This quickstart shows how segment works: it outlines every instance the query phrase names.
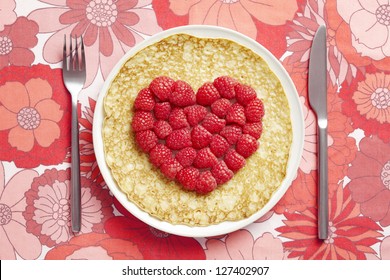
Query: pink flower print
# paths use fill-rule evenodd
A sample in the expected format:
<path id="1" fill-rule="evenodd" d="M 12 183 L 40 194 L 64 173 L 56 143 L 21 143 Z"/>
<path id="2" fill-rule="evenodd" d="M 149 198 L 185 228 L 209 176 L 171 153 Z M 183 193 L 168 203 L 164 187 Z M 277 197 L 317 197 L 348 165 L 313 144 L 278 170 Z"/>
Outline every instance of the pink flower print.
<path id="1" fill-rule="evenodd" d="M 20 17 L 11 25 L 6 25 L 3 31 L 0 31 L 0 70 L 4 67 L 9 65 L 26 66 L 30 66 L 33 62 L 35 58 L 34 54 L 31 50 L 31 48 L 35 47 L 38 41 L 36 36 L 38 32 L 38 27 L 36 23 L 24 17 Z M 1 4 L 0 5 L 0 13 L 1 11 Z M 23 32 L 19 31 L 23 30 Z M 0 17 L 1 19 L 1 12 Z"/>
<path id="2" fill-rule="evenodd" d="M 175 0 L 170 0 L 170 8 L 175 14 L 180 16 L 189 14 L 189 24 L 205 24 L 223 26 L 240 32 L 254 39 L 257 37 L 257 29 L 253 18 L 269 25 L 284 25 L 287 21 L 292 19 L 297 9 L 297 4 L 296 0 L 212 0 L 193 0 L 189 1 Z"/>
<path id="3" fill-rule="evenodd" d="M 390 5 L 388 1 L 371 1 L 363 0 L 343 1 L 337 0 L 337 8 L 338 12 L 345 22 L 349 24 L 353 36 L 352 45 L 361 55 L 370 57 L 376 60 L 380 60 L 390 55 L 390 41 L 389 37 L 390 31 Z"/>
<path id="4" fill-rule="evenodd" d="M 388 236 L 382 240 L 379 247 L 379 258 L 377 255 L 373 254 L 366 254 L 367 261 L 368 260 L 390 260 L 390 236 Z"/>
<path id="5" fill-rule="evenodd" d="M 15 7 L 16 9 L 16 4 L 14 0 L 2 0 L 0 3 L 0 31 L 2 31 L 3 30 L 5 25 L 9 25 L 15 22 L 16 18 Z"/>
<path id="6" fill-rule="evenodd" d="M 313 170 L 317 169 L 316 165 L 317 157 L 317 145 L 316 118 L 312 110 L 310 110 L 305 104 L 305 98 L 301 96 L 300 99 L 302 106 L 304 115 L 305 127 L 305 131 L 304 148 L 302 158 L 300 165 L 300 168 L 304 173 L 309 174 Z"/>
<path id="7" fill-rule="evenodd" d="M 97 164 L 93 146 L 92 127 L 94 112 L 96 104 L 95 100 L 91 98 L 88 99 L 90 107 L 85 106 L 82 110 L 80 103 L 79 106 L 79 121 L 82 128 L 80 132 L 80 170 L 82 174 L 101 185 L 104 186 L 105 184 L 104 180 L 100 172 L 99 168 Z"/>
<path id="8" fill-rule="evenodd" d="M 26 206 L 25 192 L 29 189 L 34 178 L 38 175 L 36 171 L 30 170 L 23 170 L 16 173 L 6 184 L 5 179 L 5 174 L 3 165 L 0 161 L 0 259 L 17 259 L 16 254 L 24 259 L 37 259 L 41 253 L 42 247 L 38 238 L 26 230 L 26 220 L 21 214 Z"/>
<path id="9" fill-rule="evenodd" d="M 381 73 L 367 74 L 365 80 L 358 83 L 357 91 L 354 92 L 352 98 L 357 105 L 357 109 L 361 115 L 365 115 L 367 119 L 371 119 L 375 120 L 381 124 L 390 123 L 390 75 L 385 75 L 382 71 Z"/>
<path id="10" fill-rule="evenodd" d="M 362 214 L 369 217 L 378 222 L 384 227 L 389 226 L 390 224 L 390 211 L 389 207 L 390 203 L 390 143 L 385 143 L 374 135 L 373 137 L 365 137 L 360 142 L 360 152 L 357 153 L 356 158 L 351 164 L 348 170 L 348 177 L 352 180 L 348 185 L 351 192 L 353 200 L 360 204 L 360 210 Z"/>
<path id="11" fill-rule="evenodd" d="M 39 237 L 42 243 L 49 247 L 68 242 L 73 235 L 70 230 L 70 207 L 69 203 L 70 197 L 70 169 L 66 170 L 60 170 L 53 169 L 44 171 L 44 174 L 34 180 L 30 190 L 26 193 L 27 201 L 27 206 L 26 210 L 23 214 L 27 221 L 27 230 Z M 104 223 L 109 218 L 113 216 L 112 199 L 107 189 L 103 189 L 99 186 L 84 177 L 81 178 L 82 190 L 81 189 L 82 220 L 81 233 L 102 232 Z"/>
<path id="12" fill-rule="evenodd" d="M 376 135 L 385 142 L 390 142 L 390 75 L 386 74 L 386 72 L 376 72 L 375 69 L 370 69 L 365 75 L 359 74 L 356 79 L 352 82 L 351 86 L 341 89 L 340 96 L 343 100 L 342 107 L 344 113 L 352 119 L 353 128 L 359 128 L 363 130 L 366 136 Z"/>
<path id="13" fill-rule="evenodd" d="M 2 86 L 0 86 L 0 111 L 3 119 L 0 123 L 0 130 L 9 130 L 8 137 L 8 141 L 10 145 L 20 151 L 27 152 L 31 151 L 36 143 L 42 147 L 49 147 L 60 135 L 60 129 L 58 122 L 62 119 L 63 113 L 58 103 L 51 99 L 53 93 L 50 84 L 45 80 L 38 78 L 36 79 L 31 79 L 25 84 L 18 82 L 7 82 Z"/>
<path id="14" fill-rule="evenodd" d="M 53 69 L 47 65 L 38 64 L 30 67 L 16 66 L 9 66 L 0 70 L 0 160 L 11 161 L 19 168 L 34 168 L 40 165 L 53 165 L 63 163 L 69 150 L 70 144 L 70 131 L 69 127 L 70 119 L 70 96 L 63 83 L 62 76 L 62 69 Z"/>
<path id="15" fill-rule="evenodd" d="M 390 237 L 387 237 L 383 239 L 380 245 L 380 255 L 382 260 L 390 260 Z"/>
<path id="16" fill-rule="evenodd" d="M 86 48 L 87 74 L 87 80 L 84 86 L 88 87 L 94 80 L 100 69 L 104 79 L 106 78 L 113 67 L 120 58 L 132 47 L 138 42 L 142 41 L 144 36 L 149 36 L 162 30 L 157 24 L 156 18 L 153 9 L 145 7 L 151 4 L 151 1 L 121 0 L 93 0 L 89 1 L 79 0 L 71 0 L 67 1 L 53 0 L 49 2 L 54 6 L 35 10 L 28 17 L 35 20 L 38 24 L 40 33 L 53 33 L 45 44 L 43 51 L 43 56 L 46 61 L 50 63 L 59 63 L 62 59 L 62 55 L 58 51 L 63 43 L 64 34 L 69 35 L 78 36 L 83 35 Z"/>
<path id="17" fill-rule="evenodd" d="M 45 257 L 46 260 L 84 260 L 88 259 L 99 260 L 133 260 L 142 259 L 142 255 L 136 245 L 130 241 L 120 239 L 112 238 L 109 235 L 100 233 L 90 233 L 86 234 L 80 235 L 74 237 L 67 243 L 55 247 L 48 252 Z"/>
<path id="18" fill-rule="evenodd" d="M 344 81 L 351 82 L 354 77 L 356 77 L 357 67 L 349 62 L 340 51 L 336 40 L 335 39 L 336 34 L 335 29 L 337 26 L 331 22 L 328 23 L 328 12 L 325 6 L 325 0 L 321 0 L 317 1 L 308 1 L 303 10 L 302 13 L 298 13 L 291 26 L 292 31 L 288 35 L 287 43 L 288 45 L 287 50 L 291 52 L 289 59 L 289 63 L 296 63 L 307 68 L 307 64 L 309 59 L 309 51 L 316 31 L 320 25 L 327 25 L 327 38 L 328 66 L 329 78 L 333 85 L 341 85 Z"/>
<path id="19" fill-rule="evenodd" d="M 205 251 L 207 259 L 222 260 L 220 259 L 235 260 L 256 260 L 260 259 L 265 260 L 281 260 L 287 258 L 287 252 L 284 251 L 282 242 L 280 239 L 276 238 L 270 233 L 265 233 L 260 237 L 255 240 L 252 234 L 246 230 L 241 230 L 228 234 L 224 241 L 219 239 L 208 239 L 206 243 L 206 249 Z"/>

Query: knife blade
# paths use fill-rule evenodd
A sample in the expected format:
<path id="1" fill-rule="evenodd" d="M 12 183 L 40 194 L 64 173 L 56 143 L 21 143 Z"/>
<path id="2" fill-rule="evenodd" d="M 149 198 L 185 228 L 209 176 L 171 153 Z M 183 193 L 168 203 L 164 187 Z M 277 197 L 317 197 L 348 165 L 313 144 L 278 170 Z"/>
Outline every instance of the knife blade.
<path id="1" fill-rule="evenodd" d="M 308 82 L 309 100 L 310 105 L 315 113 L 317 118 L 317 139 L 318 159 L 317 163 L 318 177 L 318 238 L 323 240 L 328 238 L 328 226 L 329 222 L 328 211 L 328 157 L 327 128 L 328 124 L 327 111 L 327 61 L 326 38 L 326 26 L 320 26 L 315 35 L 310 53 Z"/>

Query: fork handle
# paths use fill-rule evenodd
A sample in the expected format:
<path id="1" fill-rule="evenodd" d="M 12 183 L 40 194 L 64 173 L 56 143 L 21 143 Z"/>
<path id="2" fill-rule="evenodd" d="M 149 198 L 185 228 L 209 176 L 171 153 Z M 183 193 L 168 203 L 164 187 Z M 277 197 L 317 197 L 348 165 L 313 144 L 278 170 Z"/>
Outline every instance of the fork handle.
<path id="1" fill-rule="evenodd" d="M 71 133 L 72 137 L 71 146 L 71 224 L 73 232 L 79 232 L 81 227 L 81 196 L 80 173 L 80 165 L 79 142 L 79 128 L 78 115 L 77 98 L 72 98 L 72 116 Z"/>
<path id="2" fill-rule="evenodd" d="M 328 160 L 327 125 L 323 125 L 319 124 L 318 131 L 319 129 L 319 138 L 318 169 L 319 182 L 318 199 L 319 200 L 318 207 L 318 219 L 319 239 L 323 240 L 328 238 L 328 226 L 329 222 L 328 209 Z"/>

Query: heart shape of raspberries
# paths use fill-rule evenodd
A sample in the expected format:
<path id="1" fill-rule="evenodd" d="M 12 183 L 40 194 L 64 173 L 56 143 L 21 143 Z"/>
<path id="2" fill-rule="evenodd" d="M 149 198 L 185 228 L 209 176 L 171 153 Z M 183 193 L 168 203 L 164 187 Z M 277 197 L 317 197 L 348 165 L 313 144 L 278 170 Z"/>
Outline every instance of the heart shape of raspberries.
<path id="1" fill-rule="evenodd" d="M 135 133 L 135 139 L 139 148 L 149 155 L 150 162 L 161 170 L 165 176 L 180 183 L 185 189 L 195 191 L 201 194 L 209 193 L 219 185 L 223 184 L 230 180 L 246 163 L 245 159 L 252 155 L 258 148 L 258 140 L 262 133 L 262 119 L 264 115 L 264 107 L 262 101 L 258 98 L 254 89 L 228 76 L 217 77 L 213 82 L 207 82 L 200 87 L 196 94 L 189 84 L 180 80 L 175 81 L 167 76 L 161 76 L 154 79 L 147 88 L 141 90 L 135 100 L 134 105 L 135 112 L 132 121 L 132 128 Z"/>

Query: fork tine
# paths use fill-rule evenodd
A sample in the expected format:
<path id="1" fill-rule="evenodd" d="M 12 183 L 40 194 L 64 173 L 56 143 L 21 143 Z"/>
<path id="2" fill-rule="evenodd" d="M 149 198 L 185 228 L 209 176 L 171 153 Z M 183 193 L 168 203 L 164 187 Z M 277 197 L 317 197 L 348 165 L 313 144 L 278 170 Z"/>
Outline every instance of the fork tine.
<path id="1" fill-rule="evenodd" d="M 85 54 L 84 47 L 83 38 L 81 34 L 81 60 L 82 58 L 81 65 L 81 69 L 85 69 L 86 67 L 85 58 Z"/>
<path id="2" fill-rule="evenodd" d="M 72 35 L 70 35 L 70 47 L 69 58 L 70 56 L 69 61 L 69 66 L 68 70 L 73 70 L 74 68 L 74 56 L 73 52 L 74 52 L 72 44 Z"/>
<path id="3" fill-rule="evenodd" d="M 75 55 L 74 53 L 75 61 L 75 71 L 79 71 L 80 70 L 79 63 L 79 57 L 78 44 L 77 37 L 75 37 Z"/>
<path id="4" fill-rule="evenodd" d="M 64 38 L 63 53 L 63 70 L 67 71 L 68 70 L 67 59 L 67 54 L 66 50 L 67 52 L 66 45 L 66 36 L 64 33 Z"/>

